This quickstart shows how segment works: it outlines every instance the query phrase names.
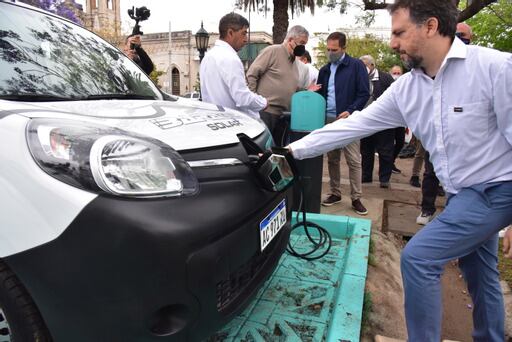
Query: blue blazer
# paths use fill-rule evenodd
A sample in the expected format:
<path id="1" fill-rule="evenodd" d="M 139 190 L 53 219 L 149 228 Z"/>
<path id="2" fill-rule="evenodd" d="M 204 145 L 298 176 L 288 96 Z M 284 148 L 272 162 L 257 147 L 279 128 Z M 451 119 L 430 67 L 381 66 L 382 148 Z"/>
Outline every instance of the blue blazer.
<path id="1" fill-rule="evenodd" d="M 335 74 L 335 86 L 336 106 L 337 114 L 347 111 L 351 113 L 357 110 L 362 110 L 370 97 L 369 86 L 369 78 L 367 70 L 363 62 L 350 56 L 345 53 L 345 57 L 338 67 Z M 329 79 L 331 73 L 330 69 L 331 63 L 329 63 L 320 69 L 317 84 L 321 84 L 322 88 L 318 91 L 327 101 L 327 91 Z"/>

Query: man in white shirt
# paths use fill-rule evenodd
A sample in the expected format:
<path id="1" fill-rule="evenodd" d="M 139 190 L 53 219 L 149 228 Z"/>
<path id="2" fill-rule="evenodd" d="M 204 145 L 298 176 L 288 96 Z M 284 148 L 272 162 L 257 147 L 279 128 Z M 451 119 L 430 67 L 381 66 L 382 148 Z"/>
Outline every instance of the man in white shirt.
<path id="1" fill-rule="evenodd" d="M 247 42 L 247 33 L 249 26 L 249 22 L 241 15 L 234 13 L 230 13 L 221 18 L 219 25 L 219 38 L 215 43 L 214 47 L 207 53 L 202 62 L 200 68 L 201 91 L 203 101 L 213 103 L 224 107 L 236 109 L 246 113 L 256 118 L 259 118 L 259 111 L 267 107 L 267 100 L 263 97 L 249 90 L 245 77 L 243 65 L 237 53 Z"/>
<path id="2" fill-rule="evenodd" d="M 390 8 L 392 19 L 392 36 L 390 45 L 413 70 L 395 81 L 379 99 L 360 112 L 356 112 L 344 120 L 338 120 L 289 145 L 294 157 L 299 159 L 312 157 L 346 145 L 355 140 L 389 128 L 408 126 L 428 150 L 436 173 L 448 193 L 448 200 L 445 210 L 415 235 L 406 245 L 401 255 L 401 267 L 404 286 L 405 310 L 409 341 L 438 342 L 441 336 L 441 290 L 440 277 L 446 264 L 457 257 L 474 304 L 473 319 L 475 341 L 504 341 L 504 308 L 497 266 L 498 232 L 512 222 L 512 54 L 466 44 L 454 36 L 458 12 L 452 1 L 440 0 L 397 0 Z M 510 234 L 507 230 L 505 249 L 510 257 Z"/>

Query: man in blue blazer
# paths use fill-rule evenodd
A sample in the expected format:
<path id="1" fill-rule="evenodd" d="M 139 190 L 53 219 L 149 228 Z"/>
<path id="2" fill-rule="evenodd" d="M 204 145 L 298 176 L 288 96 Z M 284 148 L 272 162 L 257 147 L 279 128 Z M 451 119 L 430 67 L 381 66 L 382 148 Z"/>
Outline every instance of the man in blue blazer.
<path id="1" fill-rule="evenodd" d="M 364 64 L 359 60 L 352 57 L 345 53 L 346 47 L 346 35 L 340 32 L 333 32 L 327 38 L 326 46 L 329 63 L 320 69 L 317 83 L 323 85 L 318 92 L 326 99 L 327 106 L 326 111 L 326 122 L 329 123 L 349 117 L 355 111 L 362 110 L 370 97 L 368 73 Z M 330 180 L 330 194 L 322 203 L 325 207 L 341 202 L 340 169 L 340 160 L 341 150 L 343 150 L 349 171 L 352 207 L 355 212 L 361 215 L 366 215 L 368 211 L 361 202 L 362 190 L 362 177 L 360 147 L 359 141 L 355 141 L 344 148 L 328 152 L 328 168 Z"/>

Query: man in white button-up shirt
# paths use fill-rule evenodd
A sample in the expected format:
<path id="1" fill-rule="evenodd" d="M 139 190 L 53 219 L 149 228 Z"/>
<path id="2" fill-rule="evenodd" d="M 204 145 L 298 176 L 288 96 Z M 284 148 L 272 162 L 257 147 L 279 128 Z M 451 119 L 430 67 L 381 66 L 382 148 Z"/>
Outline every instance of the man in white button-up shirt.
<path id="1" fill-rule="evenodd" d="M 391 47 L 400 53 L 402 59 L 413 71 L 397 79 L 381 97 L 361 112 L 355 112 L 345 120 L 338 120 L 293 143 L 289 147 L 295 157 L 299 159 L 316 156 L 382 130 L 402 126 L 409 126 L 430 153 L 435 172 L 448 193 L 447 205 L 444 211 L 415 235 L 404 248 L 401 258 L 401 266 L 404 285 L 405 309 L 409 341 L 434 342 L 440 341 L 441 315 L 441 298 L 440 277 L 447 262 L 457 257 L 474 304 L 473 319 L 475 341 L 504 341 L 504 308 L 497 266 L 498 232 L 512 222 L 512 55 L 487 48 L 466 45 L 454 36 L 458 12 L 452 1 L 440 0 L 396 0 L 390 10 L 392 17 L 392 30 Z"/>
<path id="2" fill-rule="evenodd" d="M 200 71 L 201 91 L 203 101 L 213 103 L 224 107 L 236 109 L 246 113 L 254 117 L 259 118 L 259 111 L 267 107 L 267 100 L 263 97 L 249 90 L 245 77 L 244 68 L 242 63 L 237 53 L 247 42 L 247 33 L 249 26 L 249 22 L 241 15 L 234 13 L 230 13 L 221 18 L 219 25 L 219 38 L 215 43 L 214 47 L 206 54 L 201 64 Z"/>

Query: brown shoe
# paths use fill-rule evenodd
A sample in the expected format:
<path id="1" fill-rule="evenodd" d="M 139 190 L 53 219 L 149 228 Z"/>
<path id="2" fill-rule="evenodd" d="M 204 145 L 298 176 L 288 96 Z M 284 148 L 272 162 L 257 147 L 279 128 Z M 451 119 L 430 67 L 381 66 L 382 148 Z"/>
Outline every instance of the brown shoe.
<path id="1" fill-rule="evenodd" d="M 365 215 L 369 212 L 368 211 L 364 206 L 359 199 L 357 199 L 352 201 L 352 208 L 357 214 L 361 215 Z"/>
<path id="2" fill-rule="evenodd" d="M 341 201 L 341 196 L 338 196 L 331 194 L 321 203 L 324 206 L 331 206 L 337 203 L 340 203 Z"/>

